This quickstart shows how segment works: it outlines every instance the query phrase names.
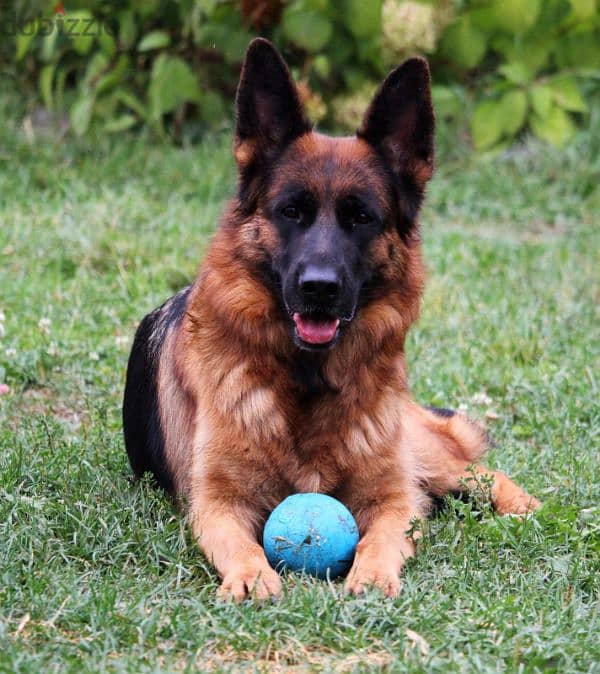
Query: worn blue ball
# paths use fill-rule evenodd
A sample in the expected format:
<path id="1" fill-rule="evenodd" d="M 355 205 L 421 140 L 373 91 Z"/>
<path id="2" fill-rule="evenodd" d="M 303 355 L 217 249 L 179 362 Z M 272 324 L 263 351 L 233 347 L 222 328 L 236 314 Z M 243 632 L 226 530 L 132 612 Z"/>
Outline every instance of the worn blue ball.
<path id="1" fill-rule="evenodd" d="M 335 578 L 347 572 L 351 566 L 359 538 L 358 528 L 352 514 L 341 502 L 327 495 L 316 493 L 302 493 L 289 496 L 274 509 L 266 523 L 263 535 L 263 545 L 268 561 L 275 570 L 286 568 L 295 571 L 302 571 L 319 578 Z"/>

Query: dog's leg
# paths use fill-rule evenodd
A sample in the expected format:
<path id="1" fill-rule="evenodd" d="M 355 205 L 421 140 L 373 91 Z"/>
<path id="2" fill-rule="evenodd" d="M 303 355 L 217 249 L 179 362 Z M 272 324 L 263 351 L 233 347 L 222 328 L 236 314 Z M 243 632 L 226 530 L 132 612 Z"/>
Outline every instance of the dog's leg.
<path id="1" fill-rule="evenodd" d="M 490 497 L 495 510 L 501 514 L 526 514 L 540 507 L 540 502 L 515 483 L 502 472 L 490 469 L 479 463 L 474 464 L 467 461 L 457 459 L 451 455 L 446 460 L 445 469 L 431 474 L 428 481 L 429 488 L 432 494 L 441 496 L 450 493 L 479 489 L 485 493 L 489 481 Z"/>
<path id="2" fill-rule="evenodd" d="M 345 585 L 346 593 L 362 594 L 368 586 L 376 586 L 389 597 L 396 597 L 400 589 L 400 574 L 407 559 L 415 554 L 415 543 L 408 533 L 411 528 L 411 519 L 423 516 L 425 511 L 423 495 L 409 483 L 405 476 L 398 472 L 391 470 L 387 475 L 350 486 L 350 493 L 345 499 L 356 518 L 362 537 L 357 547 L 355 559 Z"/>
<path id="3" fill-rule="evenodd" d="M 241 601 L 249 595 L 261 600 L 281 594 L 281 581 L 278 574 L 271 568 L 265 556 L 263 548 L 257 543 L 255 516 L 250 508 L 222 500 L 210 502 L 203 497 L 193 502 L 191 512 L 191 522 L 193 533 L 201 549 L 210 562 L 215 566 L 222 579 L 219 595 L 223 598 Z"/>
<path id="4" fill-rule="evenodd" d="M 280 487 L 276 482 L 265 486 L 265 477 L 269 472 L 265 465 L 264 451 L 254 451 L 248 445 L 236 446 L 230 437 L 224 438 L 208 430 L 206 420 L 198 426 L 194 442 L 195 451 L 192 462 L 188 492 L 189 517 L 193 534 L 205 556 L 214 566 L 222 579 L 219 595 L 239 602 L 249 595 L 261 600 L 281 593 L 281 582 L 279 576 L 270 566 L 258 540 L 265 516 L 281 498 Z"/>
<path id="5" fill-rule="evenodd" d="M 486 436 L 482 429 L 463 415 L 446 410 L 437 411 L 423 408 L 409 400 L 403 408 L 403 442 L 402 451 L 415 452 L 417 461 L 421 464 L 421 473 L 428 490 L 432 495 L 441 496 L 453 492 L 468 491 L 470 487 L 486 489 L 488 475 L 491 500 L 494 507 L 501 514 L 524 514 L 540 507 L 540 502 L 508 478 L 503 472 L 486 468 L 478 461 L 486 449 Z"/>

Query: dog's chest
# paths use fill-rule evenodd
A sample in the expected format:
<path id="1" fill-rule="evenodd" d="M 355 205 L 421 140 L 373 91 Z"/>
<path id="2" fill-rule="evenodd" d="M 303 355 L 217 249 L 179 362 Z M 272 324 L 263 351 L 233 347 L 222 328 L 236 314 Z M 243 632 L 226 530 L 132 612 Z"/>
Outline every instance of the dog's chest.
<path id="1" fill-rule="evenodd" d="M 365 384 L 356 388 L 351 396 L 333 391 L 316 391 L 311 395 L 289 386 L 283 375 L 271 377 L 259 376 L 244 362 L 233 365 L 218 377 L 218 383 L 208 400 L 221 419 L 223 428 L 237 436 L 241 445 L 245 444 L 255 448 L 257 462 L 265 462 L 264 469 L 285 491 L 333 493 L 342 487 L 347 478 L 367 462 L 375 462 L 391 450 L 398 437 L 400 407 L 396 390 L 389 385 L 381 388 Z"/>
<path id="2" fill-rule="evenodd" d="M 338 461 L 338 452 L 329 446 L 320 443 L 318 447 L 314 447 L 314 451 L 308 452 L 306 447 L 296 445 L 294 452 L 297 458 L 297 462 L 293 471 L 285 477 L 296 492 L 311 492 L 332 493 L 338 488 L 344 474 L 344 469 Z"/>
<path id="3" fill-rule="evenodd" d="M 334 485 L 330 475 L 324 475 L 323 471 L 317 469 L 311 465 L 303 465 L 292 475 L 290 480 L 295 492 L 306 493 L 327 493 L 331 491 Z"/>
<path id="4" fill-rule="evenodd" d="M 385 396 L 377 404 L 361 406 L 358 402 L 351 406 L 343 406 L 332 397 L 298 415 L 291 427 L 293 434 L 292 442 L 297 462 L 292 475 L 285 476 L 297 491 L 332 493 L 341 488 L 347 479 L 366 463 L 376 463 L 380 458 L 385 457 L 393 450 L 398 437 L 399 425 L 399 406 Z"/>

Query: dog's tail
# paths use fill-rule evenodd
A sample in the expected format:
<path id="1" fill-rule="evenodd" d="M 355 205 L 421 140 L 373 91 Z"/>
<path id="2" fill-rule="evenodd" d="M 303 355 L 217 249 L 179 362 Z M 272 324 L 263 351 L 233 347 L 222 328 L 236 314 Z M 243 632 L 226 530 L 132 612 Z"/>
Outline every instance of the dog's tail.
<path id="1" fill-rule="evenodd" d="M 486 431 L 481 425 L 464 414 L 451 409 L 428 406 L 422 406 L 422 414 L 426 424 L 445 439 L 451 452 L 470 462 L 476 462 L 483 456 L 490 444 L 490 440 Z"/>
<path id="2" fill-rule="evenodd" d="M 431 493 L 440 495 L 450 490 L 446 487 L 453 481 L 444 479 L 444 475 L 461 472 L 470 464 L 477 464 L 487 449 L 489 442 L 485 429 L 462 413 L 453 410 L 419 405 L 408 397 L 402 404 L 402 443 L 406 452 L 412 455 L 419 464 L 417 473 L 421 482 Z"/>

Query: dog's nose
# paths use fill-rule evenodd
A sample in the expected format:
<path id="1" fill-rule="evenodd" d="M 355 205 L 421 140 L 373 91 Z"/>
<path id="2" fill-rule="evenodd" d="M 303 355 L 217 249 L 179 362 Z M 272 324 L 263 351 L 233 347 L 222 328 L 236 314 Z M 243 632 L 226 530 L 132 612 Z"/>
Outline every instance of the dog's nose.
<path id="1" fill-rule="evenodd" d="M 306 302 L 332 302 L 338 299 L 342 285 L 340 276 L 334 268 L 329 266 L 313 266 L 311 265 L 306 267 L 299 277 L 299 289 Z"/>

